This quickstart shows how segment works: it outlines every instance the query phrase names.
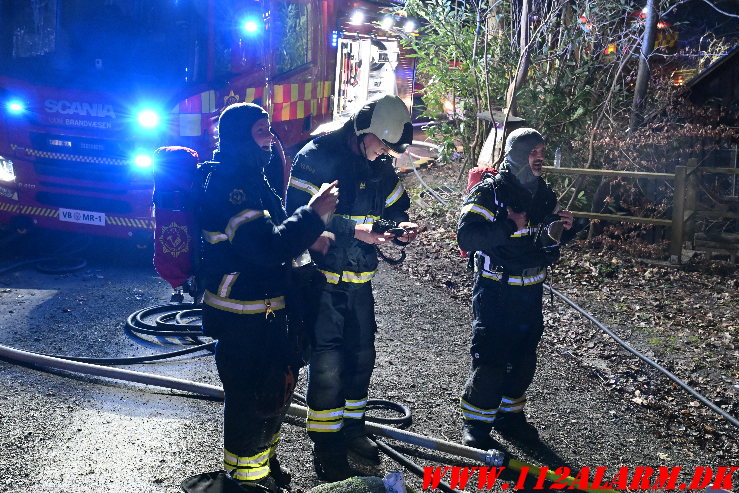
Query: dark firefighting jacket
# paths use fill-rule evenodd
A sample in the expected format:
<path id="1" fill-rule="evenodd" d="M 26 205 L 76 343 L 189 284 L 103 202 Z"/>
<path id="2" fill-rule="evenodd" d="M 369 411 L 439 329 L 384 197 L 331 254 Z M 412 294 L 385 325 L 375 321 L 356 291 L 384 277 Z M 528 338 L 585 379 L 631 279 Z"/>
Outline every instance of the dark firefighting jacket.
<path id="1" fill-rule="evenodd" d="M 207 310 L 217 310 L 242 315 L 252 315 L 285 309 L 291 260 L 308 248 L 324 230 L 324 223 L 314 211 L 307 207 L 300 207 L 288 218 L 279 197 L 263 176 L 261 166 L 246 165 L 223 158 L 208 176 L 201 200 L 200 222 L 203 246 L 200 281 L 205 290 L 204 301 Z"/>
<path id="2" fill-rule="evenodd" d="M 557 210 L 556 196 L 551 188 L 542 178 L 538 178 L 538 186 L 533 196 L 508 172 L 503 171 L 493 177 L 487 177 L 471 189 L 465 200 L 458 225 L 457 236 L 459 248 L 475 253 L 475 271 L 478 276 L 499 281 L 506 279 L 509 284 L 526 285 L 544 282 L 545 268 L 555 260 L 559 252 L 545 251 L 535 239 L 542 223 Z M 514 222 L 507 217 L 507 206 L 518 212 L 526 211 L 528 219 L 528 226 L 518 231 Z"/>
<path id="3" fill-rule="evenodd" d="M 410 200 L 393 168 L 392 159 L 386 156 L 379 157 L 372 162 L 352 152 L 349 145 L 354 136 L 351 126 L 345 126 L 338 130 L 315 139 L 306 145 L 295 157 L 287 194 L 287 210 L 292 211 L 307 203 L 311 196 L 317 192 L 323 184 L 339 179 L 339 202 L 335 214 L 326 229 L 335 234 L 336 239 L 325 256 L 311 251 L 314 262 L 326 277 L 328 283 L 336 285 L 342 283 L 353 285 L 369 282 L 375 274 L 378 264 L 375 246 L 354 239 L 355 225 L 363 223 L 372 223 L 380 218 L 400 222 L 408 220 L 407 210 L 410 204 Z"/>

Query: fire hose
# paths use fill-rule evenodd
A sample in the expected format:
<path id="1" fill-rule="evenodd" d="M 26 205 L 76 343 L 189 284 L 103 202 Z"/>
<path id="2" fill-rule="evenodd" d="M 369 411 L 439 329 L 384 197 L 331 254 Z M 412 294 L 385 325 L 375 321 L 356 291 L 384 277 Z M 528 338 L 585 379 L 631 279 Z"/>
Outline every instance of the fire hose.
<path id="1" fill-rule="evenodd" d="M 166 376 L 75 361 L 20 350 L 0 345 L 0 358 L 43 367 L 132 382 L 189 392 L 221 400 L 223 399 L 223 391 L 222 387 Z M 540 468 L 512 459 L 507 459 L 502 451 L 492 449 L 487 451 L 473 448 L 436 438 L 426 436 L 374 422 L 367 421 L 366 426 L 369 432 L 376 436 L 398 440 L 412 445 L 450 454 L 482 463 L 491 467 L 507 467 L 520 471 L 522 467 L 527 467 L 538 476 Z M 289 416 L 305 419 L 307 415 L 307 407 L 292 403 L 288 411 Z M 570 477 L 563 480 L 552 471 L 547 471 L 547 479 L 553 480 L 557 479 L 559 483 L 574 484 L 575 479 Z M 597 490 L 580 490 L 604 493 L 616 493 L 612 490 L 599 489 Z M 384 451 L 388 446 L 382 442 L 378 446 Z M 444 490 L 450 493 L 454 490 L 444 484 Z M 395 453 L 395 460 L 401 454 Z M 412 471 L 418 474 L 418 468 Z"/>

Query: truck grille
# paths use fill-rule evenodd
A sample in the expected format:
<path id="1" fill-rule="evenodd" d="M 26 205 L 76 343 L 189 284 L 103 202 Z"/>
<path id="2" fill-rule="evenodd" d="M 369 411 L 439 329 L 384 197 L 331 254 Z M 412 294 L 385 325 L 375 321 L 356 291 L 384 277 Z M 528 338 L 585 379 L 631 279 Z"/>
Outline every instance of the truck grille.
<path id="1" fill-rule="evenodd" d="M 90 181 L 115 181 L 128 180 L 128 161 L 121 142 L 113 140 L 104 140 L 52 134 L 32 133 L 31 137 L 32 149 L 26 149 L 27 153 L 35 157 L 36 172 L 40 175 L 61 177 Z"/>

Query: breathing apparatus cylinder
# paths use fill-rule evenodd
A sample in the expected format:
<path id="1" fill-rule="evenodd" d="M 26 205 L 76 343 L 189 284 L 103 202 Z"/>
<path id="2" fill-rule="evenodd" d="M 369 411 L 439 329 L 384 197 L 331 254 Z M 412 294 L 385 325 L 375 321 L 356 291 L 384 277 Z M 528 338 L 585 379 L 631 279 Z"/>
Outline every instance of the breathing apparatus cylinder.
<path id="1" fill-rule="evenodd" d="M 197 152 L 189 148 L 176 146 L 168 146 L 157 149 L 154 154 L 154 188 L 153 197 L 155 222 L 153 263 L 158 274 L 176 290 L 182 287 L 194 274 L 199 242 L 199 232 L 196 219 L 196 204 L 198 157 Z"/>

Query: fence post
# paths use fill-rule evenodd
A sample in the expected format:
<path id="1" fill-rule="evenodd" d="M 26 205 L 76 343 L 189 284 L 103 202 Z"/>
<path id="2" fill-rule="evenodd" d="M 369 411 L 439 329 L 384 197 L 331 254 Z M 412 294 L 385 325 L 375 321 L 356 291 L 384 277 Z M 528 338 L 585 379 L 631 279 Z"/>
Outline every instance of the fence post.
<path id="1" fill-rule="evenodd" d="M 692 158 L 687 160 L 687 171 L 685 192 L 684 225 L 683 236 L 689 238 L 693 239 L 695 232 L 695 215 L 700 176 L 697 170 L 698 166 L 698 159 Z"/>
<path id="2" fill-rule="evenodd" d="M 677 166 L 675 172 L 675 183 L 673 199 L 672 224 L 671 229 L 670 262 L 676 264 L 681 263 L 682 245 L 683 241 L 684 227 L 685 199 L 687 168 L 686 166 Z"/>

